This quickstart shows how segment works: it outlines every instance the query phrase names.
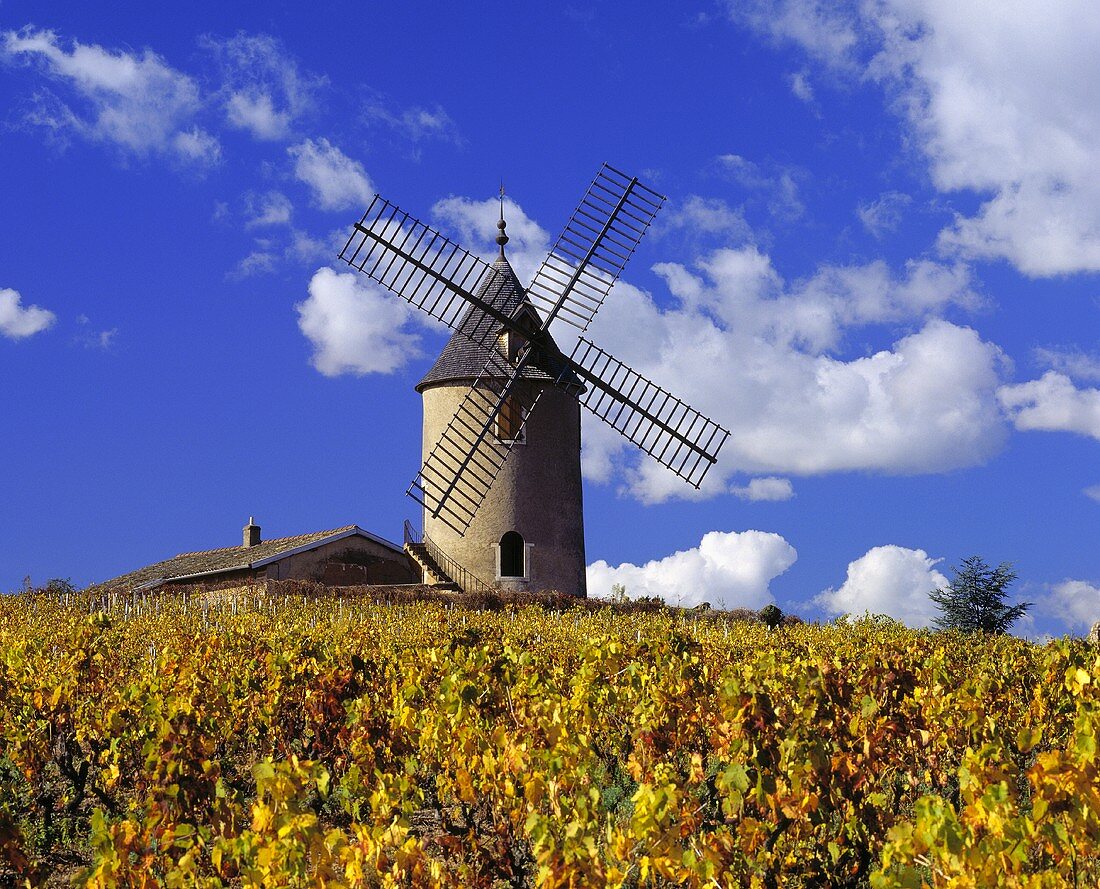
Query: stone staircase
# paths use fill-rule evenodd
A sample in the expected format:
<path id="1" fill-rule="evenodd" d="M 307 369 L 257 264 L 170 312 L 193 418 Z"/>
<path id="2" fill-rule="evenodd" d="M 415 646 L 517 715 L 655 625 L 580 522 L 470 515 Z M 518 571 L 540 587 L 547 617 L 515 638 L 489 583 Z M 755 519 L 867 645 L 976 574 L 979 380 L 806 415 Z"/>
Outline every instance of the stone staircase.
<path id="1" fill-rule="evenodd" d="M 460 591 L 461 587 L 454 581 L 431 555 L 426 544 L 422 542 L 413 542 L 407 541 L 404 545 L 404 550 L 409 557 L 421 570 L 426 583 L 443 590 Z"/>
<path id="2" fill-rule="evenodd" d="M 407 520 L 404 527 L 404 550 L 411 560 L 421 568 L 425 582 L 440 589 L 473 593 L 488 593 L 494 591 L 494 587 L 483 581 L 445 553 L 425 535 L 415 530 Z"/>

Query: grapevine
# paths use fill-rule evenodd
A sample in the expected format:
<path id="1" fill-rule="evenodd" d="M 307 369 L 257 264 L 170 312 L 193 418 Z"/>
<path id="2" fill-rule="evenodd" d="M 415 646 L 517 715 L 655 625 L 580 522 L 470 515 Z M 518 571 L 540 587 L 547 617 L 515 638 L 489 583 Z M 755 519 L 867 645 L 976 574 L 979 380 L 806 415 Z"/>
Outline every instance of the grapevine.
<path id="1" fill-rule="evenodd" d="M 245 589 L 207 597 L 153 596 L 105 601 L 30 593 L 0 598 L 0 883 L 35 887 L 64 876 L 85 887 L 452 886 L 1087 886 L 1100 880 L 1100 657 L 1082 640 L 1058 640 L 1040 646 L 1014 638 L 910 630 L 881 618 L 779 627 L 673 610 L 549 609 L 535 605 L 477 612 L 437 603 L 390 604 Z"/>

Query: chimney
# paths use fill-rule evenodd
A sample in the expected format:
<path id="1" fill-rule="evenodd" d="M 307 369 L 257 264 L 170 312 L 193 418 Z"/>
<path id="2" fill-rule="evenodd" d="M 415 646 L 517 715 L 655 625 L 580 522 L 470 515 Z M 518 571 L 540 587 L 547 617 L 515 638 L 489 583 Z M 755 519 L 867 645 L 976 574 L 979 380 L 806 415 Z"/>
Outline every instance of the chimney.
<path id="1" fill-rule="evenodd" d="M 243 529 L 243 547 L 247 548 L 260 544 L 261 540 L 261 528 L 254 521 L 254 517 L 250 516 L 248 524 Z"/>

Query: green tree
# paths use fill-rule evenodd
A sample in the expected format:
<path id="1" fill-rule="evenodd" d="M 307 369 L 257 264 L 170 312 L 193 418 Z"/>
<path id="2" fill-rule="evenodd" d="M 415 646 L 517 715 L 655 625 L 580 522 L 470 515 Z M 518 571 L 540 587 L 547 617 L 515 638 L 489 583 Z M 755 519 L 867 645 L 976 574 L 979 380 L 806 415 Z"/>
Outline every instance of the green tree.
<path id="1" fill-rule="evenodd" d="M 930 596 L 940 609 L 941 615 L 934 623 L 939 629 L 955 629 L 971 632 L 978 631 L 997 634 L 1007 633 L 1012 624 L 1031 607 L 1031 603 L 1006 604 L 1007 588 L 1018 576 L 1011 570 L 1011 563 L 1004 562 L 992 568 L 979 555 L 962 560 L 961 568 L 952 568 L 954 575 L 948 586 L 931 591 Z"/>
<path id="2" fill-rule="evenodd" d="M 758 618 L 770 629 L 774 629 L 782 623 L 784 618 L 783 612 L 774 604 L 768 604 L 758 612 Z"/>

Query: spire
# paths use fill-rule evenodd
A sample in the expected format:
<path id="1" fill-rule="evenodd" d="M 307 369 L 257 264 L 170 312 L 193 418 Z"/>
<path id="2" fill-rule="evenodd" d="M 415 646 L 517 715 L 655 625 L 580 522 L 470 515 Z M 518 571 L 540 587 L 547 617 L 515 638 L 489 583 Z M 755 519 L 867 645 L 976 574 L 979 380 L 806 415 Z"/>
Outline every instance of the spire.
<path id="1" fill-rule="evenodd" d="M 505 260 L 504 246 L 510 240 L 505 232 L 506 224 L 504 217 L 504 210 L 503 203 L 505 194 L 504 189 L 503 182 L 501 182 L 500 189 L 500 218 L 497 224 L 499 232 L 496 238 L 496 242 L 500 248 L 498 261 Z"/>

